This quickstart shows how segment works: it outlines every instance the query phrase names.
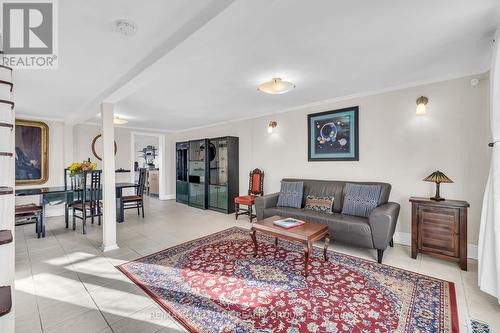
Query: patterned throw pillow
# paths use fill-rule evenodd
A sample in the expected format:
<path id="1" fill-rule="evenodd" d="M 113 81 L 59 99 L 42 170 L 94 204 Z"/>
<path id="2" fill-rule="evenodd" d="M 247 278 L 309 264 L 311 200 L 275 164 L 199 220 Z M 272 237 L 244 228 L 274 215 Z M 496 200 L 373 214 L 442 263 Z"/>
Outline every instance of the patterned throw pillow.
<path id="1" fill-rule="evenodd" d="M 342 212 L 342 214 L 364 217 L 368 217 L 373 209 L 377 208 L 378 201 L 380 197 L 381 191 L 381 186 L 377 185 L 366 185 L 347 183 L 345 190 L 345 194 Z"/>
<path id="2" fill-rule="evenodd" d="M 317 197 L 313 195 L 307 195 L 305 202 L 305 209 L 315 211 L 332 214 L 332 208 L 334 201 L 334 197 Z"/>
<path id="3" fill-rule="evenodd" d="M 303 182 L 287 182 L 281 181 L 281 188 L 278 200 L 277 207 L 284 207 L 301 208 L 302 204 L 303 190 Z"/>

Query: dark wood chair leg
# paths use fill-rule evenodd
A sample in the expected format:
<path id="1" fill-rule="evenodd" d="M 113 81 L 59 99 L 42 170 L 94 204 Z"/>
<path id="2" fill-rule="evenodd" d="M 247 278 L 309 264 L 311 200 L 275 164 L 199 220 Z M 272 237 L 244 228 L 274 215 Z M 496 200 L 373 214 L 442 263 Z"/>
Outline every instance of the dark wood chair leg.
<path id="1" fill-rule="evenodd" d="M 250 223 L 252 223 L 253 215 L 253 205 L 248 205 L 248 213 L 250 221 Z"/>
<path id="2" fill-rule="evenodd" d="M 65 205 L 65 226 L 67 230 L 69 227 L 69 206 L 66 200 Z"/>
<path id="3" fill-rule="evenodd" d="M 235 217 L 236 221 L 238 219 L 239 211 L 239 204 L 235 203 Z"/>
<path id="4" fill-rule="evenodd" d="M 144 212 L 144 202 L 142 199 L 141 201 L 140 204 L 141 202 L 142 217 L 143 219 L 145 217 Z"/>
<path id="5" fill-rule="evenodd" d="M 73 211 L 72 218 L 73 224 L 72 229 L 75 230 L 76 230 L 76 218 L 75 213 L 76 215 L 75 211 L 76 211 L 73 207 Z"/>
<path id="6" fill-rule="evenodd" d="M 89 210 L 91 214 L 91 224 L 94 224 L 94 220 L 95 212 L 93 207 L 91 206 L 90 210 Z"/>
<path id="7" fill-rule="evenodd" d="M 41 233 L 42 229 L 41 224 L 41 214 L 37 214 L 39 215 L 35 217 L 36 219 L 36 230 L 37 238 L 41 238 Z"/>
<path id="8" fill-rule="evenodd" d="M 381 250 L 377 249 L 377 259 L 378 263 L 380 263 L 381 265 L 382 262 L 384 250 Z"/>
<path id="9" fill-rule="evenodd" d="M 394 242 L 392 237 L 389 243 L 390 247 L 394 247 Z"/>
<path id="10" fill-rule="evenodd" d="M 99 206 L 97 210 L 98 214 L 98 223 L 99 227 L 101 225 L 101 221 L 102 211 L 100 207 Z"/>
<path id="11" fill-rule="evenodd" d="M 40 214 L 40 222 L 41 234 L 42 238 L 45 238 L 45 225 L 43 210 Z"/>
<path id="12" fill-rule="evenodd" d="M 83 223 L 83 234 L 86 234 L 86 220 L 87 218 L 86 213 L 86 209 L 84 206 L 82 215 L 83 219 L 82 221 Z"/>
<path id="13" fill-rule="evenodd" d="M 139 202 L 136 203 L 137 209 L 137 213 L 139 217 L 140 215 L 140 209 Z"/>

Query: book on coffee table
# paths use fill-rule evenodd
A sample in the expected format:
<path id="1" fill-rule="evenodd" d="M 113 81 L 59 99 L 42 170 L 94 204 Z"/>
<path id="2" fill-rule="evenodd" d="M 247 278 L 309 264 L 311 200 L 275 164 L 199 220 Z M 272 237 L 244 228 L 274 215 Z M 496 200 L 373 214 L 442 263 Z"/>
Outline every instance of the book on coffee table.
<path id="1" fill-rule="evenodd" d="M 300 226 L 306 223 L 304 221 L 292 218 L 284 218 L 286 219 L 282 219 L 274 221 L 273 224 L 284 228 L 288 229 Z"/>

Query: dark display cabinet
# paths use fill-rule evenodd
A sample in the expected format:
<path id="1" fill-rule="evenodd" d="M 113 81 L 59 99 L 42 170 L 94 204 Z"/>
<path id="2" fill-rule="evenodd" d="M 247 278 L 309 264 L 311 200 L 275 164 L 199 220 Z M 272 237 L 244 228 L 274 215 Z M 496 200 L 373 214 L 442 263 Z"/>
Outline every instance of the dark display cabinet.
<path id="1" fill-rule="evenodd" d="M 188 172 L 188 160 L 189 142 L 176 143 L 176 201 L 182 203 L 189 203 L 189 195 Z"/>
<path id="2" fill-rule="evenodd" d="M 180 142 L 176 144 L 176 202 L 186 203 L 191 206 L 203 209 L 210 209 L 225 213 L 234 213 L 234 198 L 239 195 L 239 139 L 235 137 L 222 137 L 210 139 L 195 140 L 187 142 Z"/>
<path id="3" fill-rule="evenodd" d="M 189 205 L 195 207 L 205 209 L 207 208 L 208 200 L 207 192 L 208 188 L 208 152 L 208 139 L 189 141 L 189 153 L 188 172 L 189 194 Z"/>
<path id="4" fill-rule="evenodd" d="M 209 140 L 209 178 L 208 201 L 208 208 L 214 210 L 226 213 L 234 213 L 234 198 L 239 195 L 239 141 L 237 137 L 222 137 Z"/>

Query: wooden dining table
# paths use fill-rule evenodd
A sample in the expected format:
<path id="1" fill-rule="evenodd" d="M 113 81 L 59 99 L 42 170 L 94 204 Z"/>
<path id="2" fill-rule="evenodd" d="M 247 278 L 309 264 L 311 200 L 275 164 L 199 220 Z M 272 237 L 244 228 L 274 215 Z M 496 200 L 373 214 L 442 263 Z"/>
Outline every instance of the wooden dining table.
<path id="1" fill-rule="evenodd" d="M 15 195 L 20 197 L 25 196 L 40 196 L 40 204 L 42 208 L 42 213 L 45 218 L 45 209 L 47 205 L 64 204 L 65 208 L 65 218 L 66 228 L 68 228 L 69 224 L 68 208 L 74 200 L 75 195 L 76 195 L 83 190 L 78 188 L 77 189 L 66 186 L 61 186 L 57 187 L 45 187 L 21 189 L 15 189 Z M 116 218 L 118 223 L 124 222 L 123 190 L 129 188 L 135 188 L 139 185 L 135 183 L 120 182 L 115 184 L 116 192 Z"/>

